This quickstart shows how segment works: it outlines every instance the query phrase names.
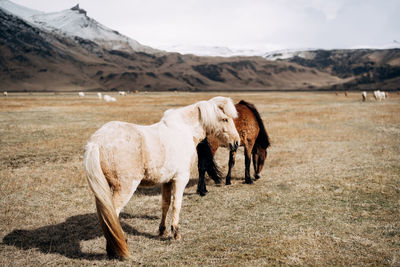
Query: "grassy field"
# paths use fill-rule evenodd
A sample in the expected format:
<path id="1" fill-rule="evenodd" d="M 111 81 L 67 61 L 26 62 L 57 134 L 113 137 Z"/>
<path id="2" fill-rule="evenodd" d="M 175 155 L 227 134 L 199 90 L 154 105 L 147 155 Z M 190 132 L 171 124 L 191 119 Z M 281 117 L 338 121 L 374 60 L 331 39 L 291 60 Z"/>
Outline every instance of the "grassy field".
<path id="1" fill-rule="evenodd" d="M 272 145 L 261 178 L 252 185 L 243 184 L 244 170 L 243 148 L 239 149 L 231 186 L 218 186 L 208 180 L 208 195 L 202 198 L 196 194 L 197 172 L 194 165 L 190 182 L 185 190 L 180 223 L 183 240 L 175 241 L 170 238 L 159 238 L 157 234 L 161 211 L 160 187 L 138 190 L 122 213 L 120 217 L 133 258 L 123 262 L 107 260 L 104 240 L 95 211 L 94 198 L 87 185 L 82 163 L 84 145 L 91 134 L 103 124 L 111 120 L 119 120 L 142 124 L 158 122 L 166 109 L 190 104 L 219 94 L 213 93 L 159 93 L 137 94 L 121 97 L 114 103 L 101 102 L 92 94 L 80 99 L 76 94 L 13 94 L 0 99 L 0 266 L 85 265 L 107 266 L 112 265 L 250 265 L 341 265 L 348 266 L 381 265 L 400 266 L 400 95 L 392 94 L 386 101 L 378 102 L 371 99 L 361 103 L 361 93 L 350 93 L 348 97 L 327 93 L 237 93 L 229 95 L 236 101 L 244 99 L 255 104 L 259 110 L 272 141 Z M 221 148 L 216 155 L 218 164 L 227 172 L 228 151 Z"/>

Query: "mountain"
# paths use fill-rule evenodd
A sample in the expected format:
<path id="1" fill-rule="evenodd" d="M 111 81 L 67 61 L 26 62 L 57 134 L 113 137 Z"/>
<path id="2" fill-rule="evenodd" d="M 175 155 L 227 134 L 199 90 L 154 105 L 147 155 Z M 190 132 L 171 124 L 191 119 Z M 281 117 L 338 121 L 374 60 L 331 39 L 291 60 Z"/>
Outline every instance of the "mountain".
<path id="1" fill-rule="evenodd" d="M 332 89 L 372 89 L 379 88 L 388 90 L 395 89 L 400 89 L 400 48 L 392 49 L 365 49 L 327 50 L 295 51 L 290 57 L 286 57 L 279 61 L 294 63 L 298 65 L 315 69 L 343 79 L 347 81 L 342 84 L 338 84 L 332 87 Z"/>
<path id="2" fill-rule="evenodd" d="M 266 52 L 262 55 L 265 58 L 269 60 L 275 61 L 276 60 L 283 60 L 290 59 L 294 57 L 306 58 L 309 57 L 311 51 L 314 51 L 318 49 L 280 49 L 282 50 L 277 50 Z"/>
<path id="3" fill-rule="evenodd" d="M 399 87 L 399 74 L 400 56 L 399 50 L 371 50 L 303 51 L 295 56 L 273 61 L 260 56 L 246 57 L 241 56 L 221 57 L 199 56 L 162 52 L 142 45 L 100 24 L 87 16 L 86 12 L 77 6 L 69 10 L 47 14 L 15 5 L 7 0 L 0 0 L 0 77 L 1 81 L 0 90 L 15 91 L 66 91 L 137 90 L 168 91 L 181 90 L 189 91 L 208 90 L 304 90 L 316 89 L 333 90 L 380 86 L 384 88 L 395 89 Z"/>
<path id="4" fill-rule="evenodd" d="M 7 0 L 0 0 L 0 8 L 12 14 L 14 14 L 22 18 L 26 19 L 32 16 L 40 14 L 44 14 L 44 12 L 39 11 L 32 9 L 19 5 Z"/>
<path id="5" fill-rule="evenodd" d="M 135 52 L 158 53 L 161 51 L 141 44 L 135 40 L 121 34 L 104 26 L 95 20 L 87 16 L 87 12 L 83 9 L 79 8 L 79 4 L 70 9 L 59 12 L 50 13 L 46 13 L 30 9 L 16 4 L 7 0 L 0 0 L 0 8 L 23 19 L 41 29 L 45 31 L 53 32 L 70 37 L 78 37 L 92 41 L 107 49 L 114 50 L 121 50 L 127 52 Z"/>
<path id="6" fill-rule="evenodd" d="M 169 45 L 171 46 L 166 46 L 160 47 L 164 50 L 170 52 L 176 52 L 182 54 L 190 54 L 198 56 L 219 57 L 224 57 L 245 56 L 263 56 L 266 52 L 262 50 L 250 49 L 234 49 L 226 47 L 216 46 L 192 45 Z"/>
<path id="7" fill-rule="evenodd" d="M 43 90 L 53 91 L 58 90 L 67 91 L 90 90 L 210 90 L 260 90 L 282 88 L 282 89 L 317 88 L 323 85 L 340 83 L 341 79 L 334 76 L 290 63 L 276 62 L 270 62 L 260 57 L 232 57 L 228 58 L 214 57 L 199 57 L 192 55 L 183 55 L 175 53 L 158 53 L 154 54 L 110 49 L 106 46 L 86 38 L 66 34 L 58 30 L 50 30 L 37 22 L 28 21 L 16 15 L 0 9 L 0 69 L 1 89 L 22 91 Z M 43 14 L 33 15 L 43 18 Z M 48 22 L 53 17 L 47 17 Z"/>

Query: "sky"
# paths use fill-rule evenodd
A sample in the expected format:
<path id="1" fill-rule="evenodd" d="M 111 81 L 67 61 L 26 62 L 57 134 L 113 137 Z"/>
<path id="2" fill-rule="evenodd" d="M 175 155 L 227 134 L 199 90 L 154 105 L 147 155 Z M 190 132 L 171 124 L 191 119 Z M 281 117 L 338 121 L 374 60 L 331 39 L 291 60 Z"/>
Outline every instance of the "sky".
<path id="1" fill-rule="evenodd" d="M 109 1 L 87 0 L 10 0 L 16 3 L 34 9 L 47 12 L 55 12 L 70 8 L 79 3 L 81 8 L 85 9 L 89 17 L 93 18 L 102 24 L 134 39 L 143 44 L 158 48 L 177 45 L 221 46 L 236 49 L 260 49 L 267 50 L 290 49 L 319 48 L 329 49 L 338 48 L 357 48 L 366 47 L 385 48 L 385 46 L 394 44 L 395 40 L 400 42 L 400 0 L 167 0 L 115 0 Z"/>

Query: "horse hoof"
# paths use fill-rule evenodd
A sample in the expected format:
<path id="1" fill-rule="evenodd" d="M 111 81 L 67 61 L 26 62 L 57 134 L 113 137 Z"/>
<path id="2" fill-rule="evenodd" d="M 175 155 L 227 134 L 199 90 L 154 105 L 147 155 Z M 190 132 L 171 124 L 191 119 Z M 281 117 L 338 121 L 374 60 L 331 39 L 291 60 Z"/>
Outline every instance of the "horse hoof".
<path id="1" fill-rule="evenodd" d="M 171 232 L 172 230 L 174 240 L 178 240 L 177 241 L 182 239 L 182 237 L 180 233 L 179 234 L 179 230 L 178 227 L 171 226 Z"/>
<path id="2" fill-rule="evenodd" d="M 205 196 L 208 191 L 207 190 L 205 191 L 197 190 L 197 192 L 200 196 L 204 197 L 202 196 Z"/>
<path id="3" fill-rule="evenodd" d="M 182 235 L 180 233 L 176 232 L 175 234 L 174 232 L 174 240 L 178 241 L 182 239 Z"/>
<path id="4" fill-rule="evenodd" d="M 227 180 L 226 185 L 231 185 L 231 183 L 232 182 L 228 181 Z"/>
<path id="5" fill-rule="evenodd" d="M 159 237 L 167 237 L 168 236 L 166 231 L 162 232 L 159 232 Z"/>
<path id="6" fill-rule="evenodd" d="M 255 178 L 257 181 L 260 177 L 258 174 L 255 174 Z"/>
<path id="7" fill-rule="evenodd" d="M 253 184 L 253 181 L 250 179 L 246 179 L 245 182 L 245 184 Z"/>
<path id="8" fill-rule="evenodd" d="M 159 236 L 162 237 L 166 237 L 167 235 L 166 227 L 164 226 L 160 226 L 159 229 Z"/>

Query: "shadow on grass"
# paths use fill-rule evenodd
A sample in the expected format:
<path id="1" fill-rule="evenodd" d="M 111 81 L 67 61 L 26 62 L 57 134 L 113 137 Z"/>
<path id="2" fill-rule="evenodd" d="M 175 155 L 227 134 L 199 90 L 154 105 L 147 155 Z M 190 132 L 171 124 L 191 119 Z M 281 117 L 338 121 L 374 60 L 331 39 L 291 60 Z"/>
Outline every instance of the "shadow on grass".
<path id="1" fill-rule="evenodd" d="M 36 249 L 46 254 L 50 253 L 62 255 L 72 259 L 103 260 L 108 259 L 106 253 L 102 254 L 94 253 L 85 253 L 81 251 L 80 242 L 94 239 L 104 235 L 98 222 L 97 214 L 91 213 L 69 217 L 66 221 L 59 224 L 46 226 L 31 230 L 17 229 L 12 231 L 3 238 L 3 244 L 16 247 L 23 250 Z M 150 239 L 158 239 L 163 240 L 158 235 L 141 232 L 121 221 L 122 229 L 129 235 L 143 236 Z M 134 219 L 157 220 L 160 217 L 145 215 L 133 215 L 125 213 L 121 213 L 119 218 L 126 219 Z M 104 251 L 105 249 L 105 240 L 104 242 Z"/>
<path id="2" fill-rule="evenodd" d="M 160 184 L 150 187 L 138 187 L 135 192 L 134 194 L 150 196 L 156 196 L 161 195 L 161 184 Z M 198 182 L 198 178 L 191 178 L 186 186 L 186 188 L 190 188 L 195 186 L 197 187 Z M 205 178 L 207 185 L 211 184 L 216 186 L 220 186 L 224 185 L 225 181 L 225 178 L 222 179 L 220 185 L 216 185 L 207 174 Z M 244 178 L 240 178 L 232 177 L 232 181 L 239 180 L 243 180 L 244 182 Z M 185 191 L 184 195 L 194 195 L 191 193 L 186 193 Z"/>
<path id="3" fill-rule="evenodd" d="M 161 195 L 161 186 L 160 184 L 155 186 L 149 187 L 138 187 L 134 194 L 144 195 L 149 196 L 154 196 Z M 191 178 L 186 186 L 186 188 L 191 188 L 189 187 L 197 186 L 198 180 L 198 178 Z M 209 177 L 205 178 L 208 179 L 208 178 Z"/>

